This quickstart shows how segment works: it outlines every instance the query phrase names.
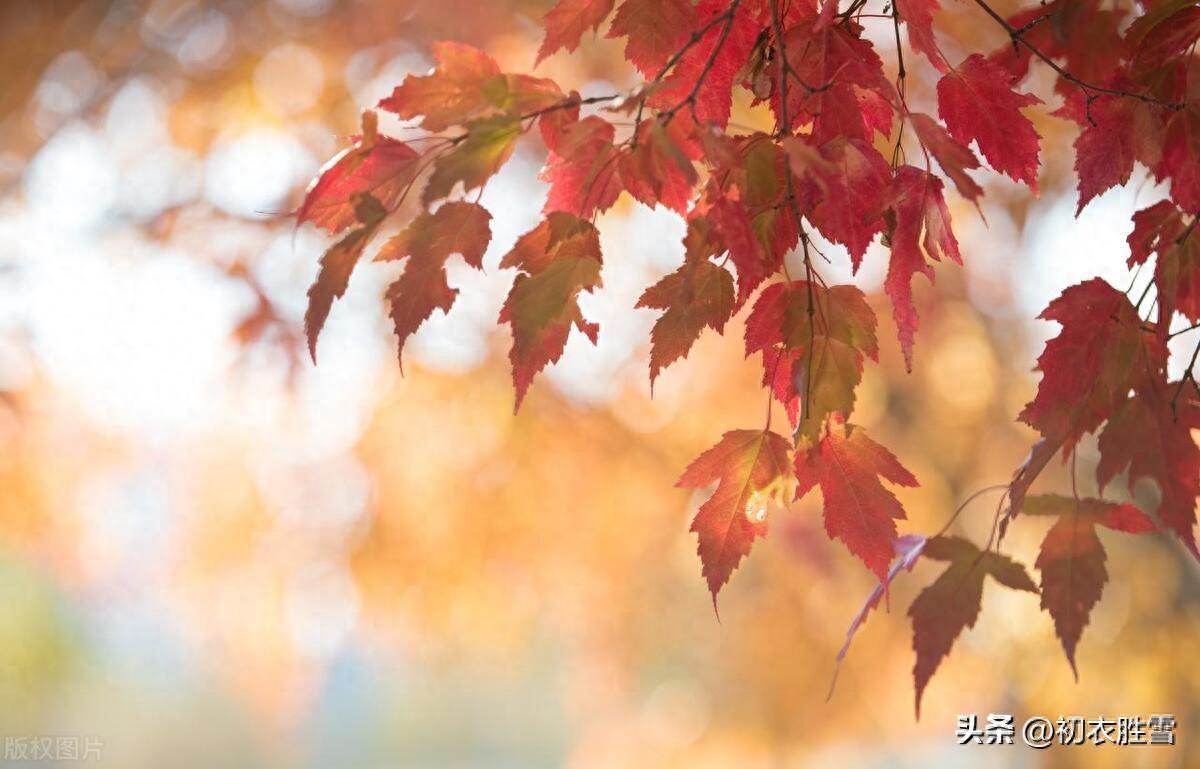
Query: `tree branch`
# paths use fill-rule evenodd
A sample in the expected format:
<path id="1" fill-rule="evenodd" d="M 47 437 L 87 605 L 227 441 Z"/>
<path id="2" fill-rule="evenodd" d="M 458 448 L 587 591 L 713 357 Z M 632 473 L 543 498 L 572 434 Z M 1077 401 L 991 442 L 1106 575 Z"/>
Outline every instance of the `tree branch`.
<path id="1" fill-rule="evenodd" d="M 1095 98 L 1095 93 L 1136 99 L 1145 103 L 1152 104 L 1175 110 L 1183 109 L 1184 104 L 1176 102 L 1167 102 L 1145 94 L 1119 89 L 1098 86 L 1080 79 L 1058 64 L 1050 57 L 1025 39 L 1024 32 L 1035 25 L 1028 24 L 1019 29 L 1014 27 L 1005 19 L 985 0 L 973 0 L 982 9 L 1008 33 L 1014 45 L 1022 45 L 1032 54 L 1049 66 L 1063 79 L 1077 86 L 1086 93 L 1089 101 Z"/>

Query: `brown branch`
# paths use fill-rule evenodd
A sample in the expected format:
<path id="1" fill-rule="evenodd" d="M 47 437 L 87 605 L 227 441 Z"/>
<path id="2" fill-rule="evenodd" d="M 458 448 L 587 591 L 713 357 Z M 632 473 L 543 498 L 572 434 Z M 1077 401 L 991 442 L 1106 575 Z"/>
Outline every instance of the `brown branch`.
<path id="1" fill-rule="evenodd" d="M 1084 81 L 1071 73 L 1038 48 L 1025 39 L 1024 33 L 1032 24 L 1019 29 L 1014 27 L 1005 19 L 985 0 L 974 0 L 975 3 L 995 21 L 1006 30 L 1015 46 L 1022 45 L 1032 54 L 1049 66 L 1063 79 L 1075 85 L 1085 92 L 1090 102 L 1099 94 L 1133 98 L 1148 104 L 1153 104 L 1174 110 L 1182 109 L 1184 104 L 1176 102 L 1167 102 L 1142 93 L 1100 86 Z"/>
<path id="2" fill-rule="evenodd" d="M 710 28 L 714 20 L 724 19 L 724 25 L 721 30 L 718 38 L 695 83 L 685 99 L 659 115 L 665 116 L 664 123 L 669 123 L 681 107 L 687 103 L 692 112 L 694 122 L 699 123 L 695 113 L 695 101 L 699 92 L 712 68 L 730 33 L 733 23 L 734 15 L 742 0 L 733 0 L 727 10 L 713 19 L 706 27 Z M 635 123 L 635 136 L 638 127 Z"/>
<path id="3" fill-rule="evenodd" d="M 722 22 L 729 23 L 741 0 L 735 0 L 723 13 L 714 17 L 691 34 L 685 44 L 670 57 L 652 80 L 644 85 L 643 92 L 662 81 L 668 72 L 675 66 L 685 53 L 698 43 L 709 31 Z M 637 136 L 643 116 L 645 105 L 645 96 L 644 94 L 638 106 L 633 129 L 633 140 L 632 147 L 636 148 Z M 722 37 L 721 45 L 725 41 Z"/>
<path id="4" fill-rule="evenodd" d="M 906 72 L 900 34 L 900 17 L 894 0 L 891 4 L 891 13 L 894 31 L 898 67 L 897 74 L 896 88 L 905 114 L 908 113 L 905 91 L 906 81 Z M 897 167 L 902 151 L 902 143 L 906 121 L 901 118 L 891 162 L 893 173 Z"/>
<path id="5" fill-rule="evenodd" d="M 1174 420 L 1178 422 L 1177 402 L 1182 392 L 1184 387 L 1188 381 L 1195 382 L 1194 372 L 1194 368 L 1200 355 L 1200 343 L 1197 343 L 1190 360 L 1171 400 L 1171 408 Z"/>
<path id="6" fill-rule="evenodd" d="M 815 305 L 813 292 L 812 267 L 807 233 L 804 227 L 796 199 L 790 164 L 785 164 L 786 193 L 788 202 L 797 226 L 803 248 L 806 279 L 807 309 L 809 332 L 809 342 L 807 351 L 809 371 L 804 392 L 801 416 L 801 421 L 810 419 L 810 394 L 812 387 L 812 364 L 815 342 Z M 779 138 L 790 133 L 790 124 L 787 102 L 787 75 L 789 68 L 777 0 L 769 0 L 773 32 L 779 59 L 779 86 L 780 104 L 779 123 L 776 134 Z M 786 254 L 784 266 L 786 270 Z"/>

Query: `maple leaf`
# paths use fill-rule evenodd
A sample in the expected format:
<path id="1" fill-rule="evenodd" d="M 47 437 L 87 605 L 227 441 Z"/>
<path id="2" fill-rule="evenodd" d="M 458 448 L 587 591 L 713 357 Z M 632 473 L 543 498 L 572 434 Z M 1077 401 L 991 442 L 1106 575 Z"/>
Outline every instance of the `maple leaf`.
<path id="1" fill-rule="evenodd" d="M 808 181 L 813 188 L 803 206 L 805 215 L 827 240 L 847 246 L 853 267 L 856 272 L 868 245 L 885 226 L 882 216 L 886 195 L 891 185 L 891 168 L 881 154 L 867 141 L 839 136 L 819 147 L 820 164 L 813 163 L 811 154 L 803 152 L 804 141 L 796 137 L 786 142 L 794 173 Z"/>
<path id="2" fill-rule="evenodd" d="M 501 72 L 496 62 L 485 52 L 472 46 L 456 42 L 438 41 L 432 47 L 437 66 L 431 74 L 424 76 L 409 75 L 391 94 L 379 103 L 379 107 L 406 119 L 422 117 L 421 126 L 428 131 L 435 132 L 472 120 L 504 113 L 514 116 L 544 108 L 562 100 L 561 90 L 550 80 L 523 75 L 508 75 Z"/>
<path id="3" fill-rule="evenodd" d="M 1161 156 L 1162 121 L 1159 109 L 1137 99 L 1105 95 L 1087 97 L 1075 90 L 1056 114 L 1072 118 L 1083 127 L 1074 144 L 1076 153 L 1075 166 L 1079 196 L 1076 215 L 1096 196 L 1111 188 L 1128 182 L 1136 160 L 1151 169 L 1159 163 Z M 1123 80 L 1116 85 L 1129 86 Z"/>
<path id="4" fill-rule="evenodd" d="M 1200 211 L 1200 108 L 1195 103 L 1191 103 L 1176 112 L 1167 120 L 1163 141 L 1161 160 L 1154 169 L 1155 178 L 1159 181 L 1170 178 L 1171 199 L 1188 211 Z"/>
<path id="5" fill-rule="evenodd" d="M 1181 0 L 1166 0 L 1147 8 L 1146 13 L 1134 20 L 1127 31 L 1125 43 L 1132 53 L 1132 68 L 1136 72 L 1157 68 L 1164 62 L 1188 55 L 1195 45 L 1200 33 L 1200 10 L 1192 3 Z"/>
<path id="6" fill-rule="evenodd" d="M 787 155 L 766 134 L 752 134 L 737 141 L 719 142 L 705 134 L 705 154 L 716 166 L 703 199 L 696 209 L 706 216 L 728 251 L 737 273 L 737 303 L 740 307 L 771 273 L 778 270 L 787 251 L 797 243 L 798 235 L 793 216 L 782 206 L 786 193 Z"/>
<path id="7" fill-rule="evenodd" d="M 707 581 L 715 609 L 717 594 L 741 561 L 749 553 L 754 537 L 766 535 L 766 507 L 768 500 L 778 498 L 789 474 L 789 444 L 784 438 L 768 430 L 733 430 L 725 433 L 717 444 L 693 460 L 675 484 L 683 488 L 701 488 L 717 481 L 716 491 L 699 508 L 690 529 L 698 535 L 698 551 L 702 565 L 702 575 Z"/>
<path id="8" fill-rule="evenodd" d="M 563 211 L 587 218 L 614 205 L 621 191 L 620 167 L 618 155 L 613 143 L 615 128 L 608 122 L 596 115 L 562 125 L 547 141 L 551 151 L 540 178 L 550 184 L 550 190 L 542 212 Z"/>
<path id="9" fill-rule="evenodd" d="M 1161 522 L 1178 537 L 1195 557 L 1200 558 L 1195 539 L 1196 501 L 1200 494 L 1200 449 L 1194 440 L 1192 430 L 1200 428 L 1200 408 L 1194 399 L 1194 388 L 1185 393 L 1182 383 L 1144 385 L 1132 396 L 1123 400 L 1100 433 L 1098 444 L 1101 457 L 1097 467 L 1097 481 L 1102 491 L 1117 474 L 1128 469 L 1128 486 L 1131 491 L 1139 478 L 1150 478 L 1160 488 L 1161 499 L 1155 513 Z"/>
<path id="10" fill-rule="evenodd" d="M 329 314 L 333 301 L 342 296 L 348 286 L 350 277 L 364 250 L 388 212 L 375 198 L 365 193 L 355 195 L 355 213 L 359 226 L 350 232 L 326 251 L 320 260 L 318 274 L 308 291 L 308 304 L 305 316 L 305 329 L 310 355 L 315 363 L 317 339 Z"/>
<path id="11" fill-rule="evenodd" d="M 1119 32 L 1125 11 L 1104 9 L 1099 2 L 1079 2 L 1075 0 L 1053 0 L 1026 9 L 1009 18 L 1008 22 L 1015 29 L 1022 30 L 1021 38 L 1051 59 L 1063 61 L 1073 76 L 1090 83 L 1108 82 L 1125 57 L 1127 47 Z M 1008 42 L 988 58 L 1009 70 L 1015 82 L 1027 76 L 1033 55 L 1029 47 Z M 1056 90 L 1068 96 L 1078 91 L 1077 85 L 1061 78 L 1055 84 Z"/>
<path id="12" fill-rule="evenodd" d="M 964 143 L 974 140 L 992 168 L 1037 191 L 1038 147 L 1039 136 L 1030 120 L 1019 111 L 1024 107 L 1042 103 L 1038 97 L 1013 91 L 1010 86 L 1010 76 L 1002 67 L 979 54 L 973 54 L 939 80 L 937 87 L 939 113 L 951 136 Z"/>
<path id="13" fill-rule="evenodd" d="M 944 256 L 961 265 L 961 257 L 951 227 L 949 212 L 942 194 L 942 181 L 920 169 L 906 165 L 897 169 L 893 182 L 890 204 L 894 222 L 890 232 L 891 257 L 884 285 L 893 305 L 893 311 L 907 370 L 912 370 L 912 353 L 918 318 L 912 299 L 911 286 L 912 277 L 919 272 L 933 281 L 933 269 L 925 260 L 926 255 L 936 260 Z"/>
<path id="14" fill-rule="evenodd" d="M 844 21 L 836 16 L 836 3 L 825 3 L 820 10 L 789 29 L 784 35 L 788 68 L 792 76 L 788 84 L 788 114 L 792 129 L 810 122 L 814 125 L 811 134 L 813 143 L 820 144 L 839 136 L 869 141 L 875 128 L 887 134 L 898 97 L 884 75 L 881 60 L 869 41 L 862 38 L 863 27 L 848 19 Z M 782 89 L 777 88 L 771 100 L 778 120 L 782 119 L 780 100 Z M 882 119 L 872 114 L 875 109 L 882 109 Z"/>
<path id="15" fill-rule="evenodd" d="M 664 205 L 681 213 L 685 211 L 698 176 L 683 147 L 668 135 L 668 130 L 657 121 L 643 125 L 639 132 L 639 139 L 629 151 L 621 155 L 620 166 L 621 179 L 626 189 L 633 197 L 652 208 L 660 202 Z"/>
<path id="16" fill-rule="evenodd" d="M 468 133 L 448 152 L 438 157 L 434 162 L 433 170 L 422 195 L 422 202 L 427 205 L 449 195 L 457 183 L 462 182 L 464 192 L 480 187 L 508 160 L 521 133 L 520 122 L 505 115 L 473 121 L 467 124 Z"/>
<path id="17" fill-rule="evenodd" d="M 773 284 L 763 291 L 747 319 L 745 336 L 747 356 L 763 351 L 764 383 L 785 406 L 798 434 L 815 443 L 829 415 L 837 414 L 846 419 L 853 410 L 855 389 L 860 382 L 864 355 L 873 359 L 877 358 L 876 317 L 860 289 L 851 285 L 826 287 L 801 281 Z M 802 400 L 808 410 L 801 415 Z"/>
<path id="18" fill-rule="evenodd" d="M 1068 451 L 1082 435 L 1092 432 L 1124 402 L 1128 393 L 1149 381 L 1165 363 L 1166 350 L 1162 343 L 1144 328 L 1136 309 L 1126 296 L 1101 279 L 1097 278 L 1067 288 L 1039 317 L 1062 324 L 1060 335 L 1048 341 L 1038 361 L 1038 368 L 1043 374 L 1036 397 L 1022 411 L 1019 418 Z"/>
<path id="19" fill-rule="evenodd" d="M 370 194 L 385 210 L 394 211 L 419 172 L 418 154 L 408 144 L 376 133 L 376 114 L 369 111 L 363 115 L 363 134 L 353 145 L 337 155 L 327 163 L 310 186 L 300 207 L 296 212 L 297 224 L 311 222 L 333 234 L 337 234 L 356 222 L 354 199 L 361 194 Z"/>
<path id="20" fill-rule="evenodd" d="M 734 6 L 726 0 L 699 0 L 695 7 L 696 25 L 687 29 L 708 29 L 681 56 L 659 88 L 649 95 L 647 103 L 662 110 L 677 109 L 686 103 L 697 121 L 723 129 L 728 122 L 732 104 L 732 88 L 753 49 L 760 27 L 745 3 Z"/>
<path id="21" fill-rule="evenodd" d="M 656 321 L 651 331 L 650 377 L 652 386 L 658 374 L 674 361 L 686 356 L 704 328 L 708 327 L 720 333 L 733 313 L 735 302 L 733 278 L 727 270 L 709 261 L 717 247 L 709 236 L 709 226 L 704 219 L 694 219 L 689 222 L 684 263 L 679 269 L 663 278 L 644 292 L 636 306 L 666 310 Z"/>
<path id="22" fill-rule="evenodd" d="M 945 571 L 916 597 L 908 610 L 913 626 L 913 648 L 917 655 L 914 670 L 916 715 L 919 719 L 921 700 L 926 686 L 962 631 L 975 625 L 980 610 L 984 583 L 987 576 L 1012 589 L 1038 593 L 1037 588 L 1022 566 L 1007 557 L 991 551 L 981 551 L 967 540 L 952 536 L 938 536 L 927 540 L 922 552 L 922 558 L 950 562 Z"/>
<path id="23" fill-rule="evenodd" d="M 625 58 L 631 62 L 647 77 L 655 77 L 675 52 L 681 48 L 696 24 L 696 13 L 689 0 L 625 0 L 618 9 L 608 34 L 609 38 L 626 37 Z"/>
<path id="24" fill-rule="evenodd" d="M 585 320 L 577 303 L 579 291 L 589 291 L 600 285 L 601 253 L 598 232 L 592 224 L 568 213 L 556 212 L 549 214 L 537 227 L 521 236 L 510 252 L 503 257 L 500 267 L 516 267 L 522 271 L 517 277 L 500 312 L 499 322 L 511 324 L 513 339 L 510 353 L 516 396 L 515 410 L 519 408 L 533 377 L 547 365 L 560 358 L 572 327 L 579 329 L 595 344 L 599 326 Z"/>
<path id="25" fill-rule="evenodd" d="M 881 581 L 885 580 L 897 537 L 894 519 L 905 519 L 904 511 L 896 497 L 881 484 L 881 478 L 899 486 L 917 487 L 917 481 L 888 450 L 868 438 L 862 429 L 834 418 L 820 442 L 805 451 L 795 453 L 795 471 L 797 480 L 796 499 L 800 499 L 818 485 L 823 498 L 823 515 L 826 532 L 832 538 L 840 539 Z"/>
<path id="26" fill-rule="evenodd" d="M 379 107 L 407 119 L 423 117 L 422 126 L 427 130 L 436 132 L 462 122 L 492 106 L 484 86 L 501 75 L 499 65 L 485 52 L 472 46 L 451 41 L 436 41 L 432 45 L 436 68 L 431 74 L 424 76 L 409 75 L 387 98 L 381 100 Z"/>
<path id="27" fill-rule="evenodd" d="M 1161 318 L 1169 319 L 1176 310 L 1193 322 L 1200 321 L 1200 239 L 1192 237 L 1193 224 L 1185 222 L 1183 213 L 1172 202 L 1163 200 L 1133 215 L 1134 228 L 1127 240 L 1131 253 L 1128 263 L 1130 267 L 1145 264 L 1152 254 L 1156 257 L 1154 280 L 1157 289 Z M 1160 324 L 1160 333 L 1167 331 L 1165 324 Z"/>
<path id="28" fill-rule="evenodd" d="M 1092 609 L 1099 600 L 1108 575 L 1105 566 L 1106 555 L 1095 529 L 1098 525 L 1128 533 L 1144 533 L 1155 529 L 1154 523 L 1138 508 L 1129 504 L 1118 504 L 1092 498 L 1078 499 L 1057 495 L 1028 496 L 1024 505 L 1024 514 L 1057 516 L 1057 520 L 1044 537 L 1035 566 L 1041 573 L 1041 607 L 1049 612 L 1075 677 L 1078 681 L 1075 653 L 1077 645 Z"/>
<path id="29" fill-rule="evenodd" d="M 980 164 L 977 158 L 970 148 L 953 139 L 937 122 L 927 115 L 916 113 L 909 113 L 908 117 L 923 147 L 932 155 L 944 172 L 954 183 L 960 195 L 978 205 L 977 200 L 982 194 L 982 188 L 967 174 L 965 170 L 978 168 Z"/>
<path id="30" fill-rule="evenodd" d="M 490 225 L 491 215 L 477 203 L 446 202 L 434 212 L 421 214 L 404 231 L 387 241 L 376 256 L 375 261 L 391 261 L 408 260 L 404 273 L 387 288 L 386 296 L 398 343 L 397 355 L 402 367 L 402 354 L 405 341 L 438 308 L 448 313 L 458 293 L 446 283 L 445 261 L 454 254 L 460 254 L 466 263 L 477 268 L 482 268 L 482 258 L 491 237 Z"/>
<path id="31" fill-rule="evenodd" d="M 540 62 L 553 53 L 565 48 L 569 53 L 577 48 L 582 37 L 589 29 L 595 32 L 613 8 L 614 0 L 560 0 L 557 4 L 546 13 L 543 20 L 546 33 L 537 55 L 536 64 Z"/>
<path id="32" fill-rule="evenodd" d="M 939 0 L 895 0 L 896 10 L 900 19 L 905 22 L 910 43 L 914 49 L 925 55 L 938 71 L 944 73 L 948 72 L 950 67 L 937 45 L 933 30 L 933 16 L 940 8 Z"/>

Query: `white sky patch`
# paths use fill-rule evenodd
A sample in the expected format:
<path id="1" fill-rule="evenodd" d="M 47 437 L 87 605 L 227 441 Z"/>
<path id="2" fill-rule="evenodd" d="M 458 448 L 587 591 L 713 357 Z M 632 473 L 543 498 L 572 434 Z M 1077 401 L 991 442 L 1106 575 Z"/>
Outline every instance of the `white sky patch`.
<path id="1" fill-rule="evenodd" d="M 211 151 L 206 162 L 205 195 L 214 205 L 228 213 L 249 218 L 267 218 L 282 213 L 289 194 L 295 187 L 303 185 L 317 169 L 317 162 L 305 146 L 290 134 L 270 128 L 260 128 L 221 141 Z"/>
<path id="2" fill-rule="evenodd" d="M 36 259 L 29 260 L 24 276 L 34 348 L 50 378 L 98 424 L 111 428 L 153 434 L 198 428 L 212 416 L 222 378 L 234 352 L 229 340 L 234 296 L 214 269 L 182 254 L 161 251 L 128 238 L 98 244 L 48 236 L 40 241 Z"/>
<path id="3" fill-rule="evenodd" d="M 55 231 L 89 229 L 101 224 L 112 209 L 116 198 L 119 179 L 119 170 L 102 137 L 89 127 L 76 123 L 65 128 L 44 145 L 30 163 L 24 181 L 25 196 L 31 207 L 33 217 L 53 227 Z"/>
<path id="4" fill-rule="evenodd" d="M 1161 191 L 1149 186 L 1143 188 L 1131 185 L 1111 190 L 1091 202 L 1078 217 L 1074 216 L 1077 199 L 1074 193 L 1043 201 L 1031 212 L 1025 242 L 1014 255 L 1011 277 L 1020 317 L 1033 319 L 1066 288 L 1096 277 L 1102 278 L 1120 291 L 1125 291 L 1133 282 L 1133 271 L 1126 264 L 1129 254 L 1126 238 L 1132 230 L 1132 214 L 1162 198 Z M 1057 324 L 1033 321 L 1030 330 L 1030 347 L 1039 350 L 1044 340 L 1057 333 Z M 1141 289 L 1152 277 L 1152 269 L 1143 269 L 1138 277 L 1133 294 L 1135 301 Z"/>

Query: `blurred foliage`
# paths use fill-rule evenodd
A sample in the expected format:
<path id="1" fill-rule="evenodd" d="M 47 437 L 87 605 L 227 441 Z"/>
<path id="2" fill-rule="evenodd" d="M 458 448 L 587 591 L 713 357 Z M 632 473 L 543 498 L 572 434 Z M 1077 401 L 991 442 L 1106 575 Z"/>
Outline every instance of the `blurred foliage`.
<path id="1" fill-rule="evenodd" d="M 286 222 L 308 175 L 358 123 L 358 113 L 409 71 L 423 68 L 429 41 L 449 37 L 483 45 L 512 70 L 532 66 L 544 2 L 461 0 L 8 0 L 0 5 L 0 230 L 17 236 L 0 249 L 5 309 L 0 341 L 0 735 L 101 734 L 107 766 L 437 766 L 700 767 L 910 766 L 1183 767 L 1200 764 L 1200 681 L 1189 664 L 1200 642 L 1200 579 L 1172 542 L 1150 537 L 1107 540 L 1111 583 L 1080 649 L 1081 682 L 1075 683 L 1036 598 L 991 590 L 980 622 L 960 643 L 927 694 L 923 720 L 912 722 L 908 601 L 931 577 L 924 566 L 902 580 L 856 638 L 831 701 L 823 702 L 846 626 L 873 585 L 869 575 L 821 531 L 816 499 L 769 512 L 772 533 L 722 594 L 720 623 L 713 616 L 686 524 L 701 498 L 671 487 L 681 467 L 725 429 L 763 418 L 757 366 L 741 360 L 739 318 L 722 338 L 709 334 L 648 393 L 645 346 L 628 350 L 604 398 L 582 398 L 542 381 L 515 418 L 502 338 L 486 337 L 484 362 L 459 371 L 417 360 L 399 377 L 378 307 L 358 307 L 364 322 L 333 343 L 361 348 L 312 365 L 299 353 L 298 316 L 320 244 Z M 968 274 L 940 269 L 938 290 L 916 289 L 924 326 L 911 376 L 891 344 L 865 378 L 855 418 L 896 450 L 923 485 L 900 491 L 912 531 L 935 531 L 972 491 L 1007 480 L 1033 437 L 1012 418 L 1034 390 L 1013 285 L 1026 279 L 1016 258 L 1028 209 L 1072 193 L 1071 169 L 1052 149 L 1072 140 L 1068 123 L 1038 114 L 1048 158 L 1041 202 L 1000 181 L 987 214 L 1001 234 L 977 226 L 962 240 Z M 60 139 L 132 130 L 113 115 L 131 88 L 147 89 L 164 105 L 165 145 L 187 161 L 166 171 L 161 193 L 135 205 L 119 195 L 63 243 L 33 236 L 57 225 L 38 210 L 37 166 Z M 173 261 L 200 265 L 182 276 L 184 304 L 141 305 L 117 290 L 115 303 L 137 305 L 130 349 L 81 352 L 113 316 L 74 319 L 63 345 L 50 344 L 25 293 L 40 280 L 58 292 L 72 282 Z M 1091 716 L 1174 712 L 1180 723 L 1176 748 L 958 749 L 952 736 L 956 713 Z M 267 128 L 306 151 L 272 211 L 238 209 L 206 187 L 219 149 L 234 138 Z M 182 382 L 147 339 L 164 327 L 169 349 L 209 283 L 232 299 L 214 316 L 217 382 L 200 411 L 171 389 Z M 589 39 L 578 56 L 553 56 L 541 69 L 566 84 L 632 81 L 614 43 Z M 680 254 L 676 234 L 619 227 L 634 209 L 627 202 L 602 220 L 627 248 L 659 249 L 658 273 Z M 160 396 L 186 429 L 130 417 L 93 391 L 101 386 L 130 401 Z M 943 22 L 965 45 L 1003 42 L 963 4 L 953 6 Z M 987 539 L 996 499 L 982 497 L 954 525 L 977 542 Z M 103 140 L 119 179 L 136 177 L 145 146 Z M 1013 531 L 1006 550 L 1028 564 L 1043 532 L 1033 523 Z M 50 255 L 67 266 L 49 277 L 36 272 Z M 1081 452 L 1079 476 L 1090 478 L 1095 451 Z M 1002 269 L 971 273 L 976 252 Z M 910 101 L 932 86 L 910 75 Z M 734 122 L 763 119 L 741 106 Z"/>

